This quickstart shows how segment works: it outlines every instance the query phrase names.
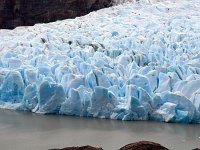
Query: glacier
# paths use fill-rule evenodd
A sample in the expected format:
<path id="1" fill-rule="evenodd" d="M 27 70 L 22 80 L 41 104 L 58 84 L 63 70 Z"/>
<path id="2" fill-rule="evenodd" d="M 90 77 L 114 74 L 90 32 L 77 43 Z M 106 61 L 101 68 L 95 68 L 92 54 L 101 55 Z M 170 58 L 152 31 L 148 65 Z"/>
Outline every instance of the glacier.
<path id="1" fill-rule="evenodd" d="M 181 0 L 173 1 L 171 0 L 152 3 L 130 2 L 93 12 L 85 16 L 46 24 L 40 24 L 30 27 L 19 27 L 13 30 L 0 30 L 0 108 L 21 110 L 44 114 L 56 114 L 103 118 L 123 120 L 150 120 L 167 122 L 190 123 L 200 123 L 200 12 L 200 0 Z"/>

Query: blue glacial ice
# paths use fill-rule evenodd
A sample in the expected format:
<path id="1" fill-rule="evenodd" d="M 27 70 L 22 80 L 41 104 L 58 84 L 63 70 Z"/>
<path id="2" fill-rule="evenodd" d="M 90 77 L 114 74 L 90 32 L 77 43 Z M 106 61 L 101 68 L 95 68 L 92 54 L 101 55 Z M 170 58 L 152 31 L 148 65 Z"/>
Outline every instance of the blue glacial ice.
<path id="1" fill-rule="evenodd" d="M 117 6 L 93 12 L 85 16 L 46 24 L 38 24 L 32 27 L 20 27 L 13 30 L 0 30 L 0 108 L 22 110 L 45 114 L 57 114 L 116 119 L 121 120 L 153 120 L 167 122 L 192 123 L 200 123 L 200 16 L 199 12 L 200 8 L 200 0 L 184 0 L 182 1 L 165 1 L 153 3 L 139 3 L 135 2 L 122 4 Z"/>

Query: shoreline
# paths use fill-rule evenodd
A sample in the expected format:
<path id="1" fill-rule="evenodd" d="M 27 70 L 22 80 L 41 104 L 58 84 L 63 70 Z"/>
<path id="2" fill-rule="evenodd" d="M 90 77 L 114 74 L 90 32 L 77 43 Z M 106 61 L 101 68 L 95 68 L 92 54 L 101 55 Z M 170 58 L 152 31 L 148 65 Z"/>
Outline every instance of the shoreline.
<path id="1" fill-rule="evenodd" d="M 119 150 L 169 150 L 169 149 L 165 147 L 158 143 L 147 141 L 138 141 L 140 142 L 136 142 L 134 143 L 128 144 L 120 148 Z M 67 147 L 59 149 L 55 148 L 56 149 L 48 149 L 51 150 L 103 150 L 103 148 L 94 147 L 87 145 L 88 146 L 74 147 Z M 196 149 L 192 149 L 195 150 L 200 150 L 200 148 L 194 148 Z"/>

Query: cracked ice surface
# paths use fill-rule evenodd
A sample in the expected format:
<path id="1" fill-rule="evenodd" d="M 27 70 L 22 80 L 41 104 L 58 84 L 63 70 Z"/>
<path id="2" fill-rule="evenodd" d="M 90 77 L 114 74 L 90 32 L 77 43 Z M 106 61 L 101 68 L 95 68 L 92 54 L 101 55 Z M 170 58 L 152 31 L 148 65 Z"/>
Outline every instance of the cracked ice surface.
<path id="1" fill-rule="evenodd" d="M 94 117 L 117 119 L 124 120 L 153 120 L 169 122 L 200 123 L 200 16 L 199 12 L 200 8 L 200 0 L 186 0 L 184 1 L 168 1 L 149 4 L 133 3 L 129 3 L 91 13 L 86 16 L 74 19 L 70 19 L 47 24 L 39 24 L 32 27 L 21 27 L 11 31 L 5 30 L 0 30 L 0 108 L 24 110 L 40 113 L 50 113 Z"/>

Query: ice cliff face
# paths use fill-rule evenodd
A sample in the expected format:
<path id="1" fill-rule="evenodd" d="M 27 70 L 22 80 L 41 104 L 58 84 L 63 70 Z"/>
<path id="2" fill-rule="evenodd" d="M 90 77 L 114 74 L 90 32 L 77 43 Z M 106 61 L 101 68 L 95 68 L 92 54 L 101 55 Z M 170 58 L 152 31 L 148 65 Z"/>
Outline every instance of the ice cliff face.
<path id="1" fill-rule="evenodd" d="M 21 27 L 12 31 L 4 30 L 0 30 L 0 107 L 3 108 L 25 110 L 40 113 L 50 113 L 83 116 L 115 119 L 124 120 L 153 120 L 169 122 L 196 123 L 200 123 L 200 31 L 200 14 L 199 16 L 200 2 L 197 0 L 189 0 L 191 1 L 164 2 L 160 2 L 152 4 L 137 4 L 133 3 L 125 4 L 95 12 L 83 17 L 46 24 L 39 24 L 29 28 Z"/>
<path id="2" fill-rule="evenodd" d="M 4 28 L 8 29 L 12 29 L 18 26 L 28 26 L 33 25 L 36 23 L 52 22 L 53 21 L 65 19 L 70 18 L 74 18 L 78 16 L 82 16 L 92 11 L 96 10 L 110 6 L 111 2 L 111 0 L 1 0 L 0 3 L 0 29 Z"/>

